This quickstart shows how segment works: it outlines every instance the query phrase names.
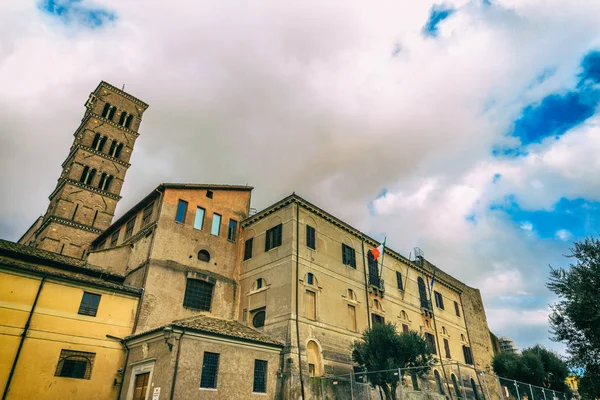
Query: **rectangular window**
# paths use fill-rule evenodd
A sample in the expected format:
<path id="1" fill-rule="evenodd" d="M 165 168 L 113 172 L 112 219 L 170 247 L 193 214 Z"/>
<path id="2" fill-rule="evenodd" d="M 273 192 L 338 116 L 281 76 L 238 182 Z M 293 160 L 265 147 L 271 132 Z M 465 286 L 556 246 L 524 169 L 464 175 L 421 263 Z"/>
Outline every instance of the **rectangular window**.
<path id="1" fill-rule="evenodd" d="M 201 207 L 197 207 L 194 223 L 194 229 L 201 230 L 203 229 L 203 225 L 205 212 L 205 209 Z"/>
<path id="2" fill-rule="evenodd" d="M 406 324 L 402 324 L 403 333 L 404 332 L 408 332 L 409 330 L 409 326 Z"/>
<path id="3" fill-rule="evenodd" d="M 150 372 L 139 374 L 135 376 L 135 386 L 133 400 L 145 400 L 147 391 Z"/>
<path id="4" fill-rule="evenodd" d="M 81 315 L 96 316 L 98 308 L 101 295 L 91 293 L 87 292 L 84 292 L 80 305 L 78 313 Z"/>
<path id="5" fill-rule="evenodd" d="M 355 251 L 352 247 L 345 245 L 347 244 L 342 244 L 342 260 L 344 265 L 347 265 L 353 268 L 356 268 L 356 262 Z"/>
<path id="6" fill-rule="evenodd" d="M 253 238 L 250 238 L 245 241 L 244 250 L 244 260 L 248 260 L 248 259 L 252 258 L 253 248 Z"/>
<path id="7" fill-rule="evenodd" d="M 55 376 L 62 377 L 82 379 L 90 379 L 92 369 L 95 357 L 95 353 L 83 352 L 67 350 L 61 350 L 59 361 L 55 372 Z"/>
<path id="8" fill-rule="evenodd" d="M 211 231 L 211 235 L 218 236 L 219 236 L 220 231 L 221 219 L 221 215 L 214 213 L 213 215 Z"/>
<path id="9" fill-rule="evenodd" d="M 111 236 L 111 240 L 110 247 L 115 247 L 117 244 L 119 238 L 120 230 L 121 229 L 117 229 Z"/>
<path id="10" fill-rule="evenodd" d="M 459 305 L 458 302 L 454 301 L 455 312 L 458 317 L 460 317 Z"/>
<path id="11" fill-rule="evenodd" d="M 398 271 L 396 271 L 397 287 L 399 290 L 403 290 L 402 276 L 400 272 Z"/>
<path id="12" fill-rule="evenodd" d="M 312 249 L 316 249 L 316 229 L 308 225 L 306 225 L 306 246 Z"/>
<path id="13" fill-rule="evenodd" d="M 265 251 L 268 251 L 281 245 L 282 241 L 282 223 L 276 226 L 267 230 L 266 232 L 265 247 Z"/>
<path id="14" fill-rule="evenodd" d="M 449 348 L 449 343 L 448 339 L 444 338 L 443 340 L 444 342 L 445 354 L 446 358 L 451 358 L 450 347 Z"/>
<path id="15" fill-rule="evenodd" d="M 348 309 L 349 329 L 354 332 L 358 331 L 357 330 L 356 317 L 356 311 L 355 306 L 351 305 L 347 305 Z"/>
<path id="16" fill-rule="evenodd" d="M 133 218 L 127 222 L 125 232 L 124 240 L 126 240 L 132 236 L 133 234 L 136 219 L 135 217 Z"/>
<path id="17" fill-rule="evenodd" d="M 202 388 L 217 389 L 217 380 L 219 364 L 219 360 L 220 354 L 208 352 L 204 352 L 203 362 L 202 367 L 200 387 Z"/>
<path id="18" fill-rule="evenodd" d="M 463 351 L 465 363 L 468 364 L 473 365 L 473 362 L 472 355 L 470 347 L 468 347 L 463 345 Z"/>
<path id="19" fill-rule="evenodd" d="M 150 223 L 153 214 L 154 204 L 155 203 L 152 203 L 144 208 L 143 213 L 142 226 L 145 226 Z"/>
<path id="20" fill-rule="evenodd" d="M 306 294 L 305 302 L 306 316 L 307 318 L 312 320 L 316 320 L 316 295 L 314 292 L 307 290 L 305 294 Z"/>
<path id="21" fill-rule="evenodd" d="M 435 342 L 435 338 L 433 334 L 429 333 L 425 333 L 425 338 L 428 345 L 433 354 L 437 354 L 436 346 Z"/>
<path id="22" fill-rule="evenodd" d="M 442 296 L 439 292 L 435 291 L 434 291 L 436 306 L 441 309 L 444 309 L 443 297 Z"/>
<path id="23" fill-rule="evenodd" d="M 377 324 L 384 324 L 385 322 L 384 316 L 383 318 L 382 316 L 375 314 L 371 314 L 372 322 L 372 324 L 373 326 Z"/>
<path id="24" fill-rule="evenodd" d="M 188 202 L 183 200 L 178 200 L 178 203 L 176 216 L 175 221 L 181 223 L 185 223 L 186 215 L 188 206 Z"/>
<path id="25" fill-rule="evenodd" d="M 230 219 L 229 223 L 228 234 L 228 240 L 231 241 L 235 242 L 236 238 L 237 228 L 237 221 Z"/>
<path id="26" fill-rule="evenodd" d="M 214 284 L 202 280 L 194 279 L 187 279 L 183 305 L 192 308 L 203 311 L 210 311 Z"/>
<path id="27" fill-rule="evenodd" d="M 267 370 L 268 362 L 264 360 L 255 360 L 254 367 L 253 393 L 266 393 L 267 379 Z"/>

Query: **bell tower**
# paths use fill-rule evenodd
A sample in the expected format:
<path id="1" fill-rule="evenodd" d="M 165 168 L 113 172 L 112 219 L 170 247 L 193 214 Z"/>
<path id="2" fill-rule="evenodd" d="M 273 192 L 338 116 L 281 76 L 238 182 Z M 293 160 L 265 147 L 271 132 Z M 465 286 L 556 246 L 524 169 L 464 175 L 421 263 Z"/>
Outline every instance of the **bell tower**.
<path id="1" fill-rule="evenodd" d="M 49 197 L 50 203 L 44 216 L 36 222 L 36 231 L 26 235 L 19 241 L 41 249 L 73 257 L 82 258 L 91 242 L 111 224 L 124 181 L 141 122 L 142 116 L 149 105 L 108 83 L 102 81 L 90 95 L 85 105 L 86 110 L 80 125 L 74 134 L 74 141 L 69 153 L 62 165 L 63 170 L 58 180 L 56 187 Z"/>

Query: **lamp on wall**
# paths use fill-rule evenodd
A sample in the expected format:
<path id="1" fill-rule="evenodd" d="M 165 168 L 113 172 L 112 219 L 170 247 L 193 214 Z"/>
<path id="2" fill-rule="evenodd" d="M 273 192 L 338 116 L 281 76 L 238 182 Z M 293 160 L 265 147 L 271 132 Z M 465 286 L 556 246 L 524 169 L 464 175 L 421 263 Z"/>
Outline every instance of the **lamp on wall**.
<path id="1" fill-rule="evenodd" d="M 163 335 L 165 339 L 165 343 L 166 343 L 169 349 L 169 351 L 172 351 L 173 346 L 172 339 L 173 330 L 171 326 L 166 326 L 163 330 Z"/>

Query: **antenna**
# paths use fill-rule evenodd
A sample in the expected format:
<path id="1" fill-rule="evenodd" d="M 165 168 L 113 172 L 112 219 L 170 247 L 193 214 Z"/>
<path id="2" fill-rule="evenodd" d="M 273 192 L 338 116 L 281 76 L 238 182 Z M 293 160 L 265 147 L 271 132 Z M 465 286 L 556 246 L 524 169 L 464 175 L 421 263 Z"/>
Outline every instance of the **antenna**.
<path id="1" fill-rule="evenodd" d="M 123 92 L 125 88 L 125 84 L 123 84 L 122 89 Z"/>

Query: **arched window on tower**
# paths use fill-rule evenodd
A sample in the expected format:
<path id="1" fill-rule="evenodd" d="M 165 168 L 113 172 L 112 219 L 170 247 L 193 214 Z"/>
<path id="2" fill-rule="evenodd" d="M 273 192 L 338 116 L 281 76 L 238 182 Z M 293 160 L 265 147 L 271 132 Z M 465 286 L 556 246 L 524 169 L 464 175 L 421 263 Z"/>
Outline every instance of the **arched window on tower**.
<path id="1" fill-rule="evenodd" d="M 101 115 L 104 119 L 105 118 L 108 116 L 111 106 L 110 103 L 106 102 Z"/>
<path id="2" fill-rule="evenodd" d="M 107 140 L 107 137 L 105 136 L 103 136 L 101 140 L 100 140 L 96 149 L 97 150 L 101 152 L 102 152 Z"/>
<path id="3" fill-rule="evenodd" d="M 92 148 L 96 149 L 100 140 L 100 134 L 98 133 L 96 133 L 92 143 Z"/>
<path id="4" fill-rule="evenodd" d="M 127 117 L 127 113 L 124 111 L 123 111 L 120 116 L 119 122 L 118 124 L 122 126 L 123 126 L 125 122 Z"/>
<path id="5" fill-rule="evenodd" d="M 93 170 L 90 170 L 86 179 L 85 184 L 90 185 L 91 185 L 96 172 L 97 172 L 96 169 L 91 169 Z"/>
<path id="6" fill-rule="evenodd" d="M 108 154 L 110 156 L 114 156 L 116 151 L 117 145 L 118 143 L 114 140 L 113 140 L 109 149 Z"/>
<path id="7" fill-rule="evenodd" d="M 103 190 L 108 191 L 112 182 L 113 176 L 108 176 L 105 182 Z"/>
<path id="8" fill-rule="evenodd" d="M 106 173 L 102 173 L 102 174 L 99 181 L 98 188 L 101 189 L 103 188 L 107 178 L 107 174 Z"/>
<path id="9" fill-rule="evenodd" d="M 126 120 L 125 125 L 126 128 L 130 128 L 133 118 L 133 116 L 131 115 L 129 115 Z"/>
<path id="10" fill-rule="evenodd" d="M 119 158 L 124 145 L 122 144 L 124 143 L 121 143 L 117 146 L 114 157 Z"/>
<path id="11" fill-rule="evenodd" d="M 109 113 L 108 112 L 107 119 L 108 119 L 112 121 L 116 112 L 116 106 L 112 106 Z"/>
<path id="12" fill-rule="evenodd" d="M 88 166 L 84 166 L 82 173 L 82 174 L 79 181 L 82 183 L 84 183 L 86 182 L 89 170 L 89 168 Z"/>

